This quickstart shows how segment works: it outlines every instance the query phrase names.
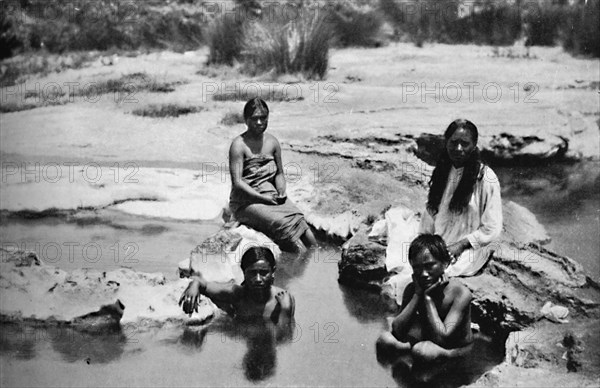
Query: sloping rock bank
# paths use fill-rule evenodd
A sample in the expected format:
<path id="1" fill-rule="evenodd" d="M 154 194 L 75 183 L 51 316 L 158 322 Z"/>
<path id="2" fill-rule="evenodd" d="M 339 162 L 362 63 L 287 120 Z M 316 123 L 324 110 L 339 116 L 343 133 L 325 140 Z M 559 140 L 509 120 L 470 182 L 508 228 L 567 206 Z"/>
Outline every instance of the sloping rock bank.
<path id="1" fill-rule="evenodd" d="M 538 245 L 550 241 L 545 230 L 528 210 L 512 202 L 505 202 L 503 207 L 505 224 L 500 240 L 488 248 L 495 250 L 492 259 L 478 276 L 460 279 L 473 293 L 472 318 L 486 334 L 492 335 L 497 341 L 505 341 L 507 354 L 505 362 L 480 378 L 473 386 L 540 386 L 541 370 L 552 370 L 551 380 L 543 380 L 543 386 L 583 386 L 597 384 L 600 355 L 597 333 L 600 329 L 600 287 L 584 270 L 581 265 L 570 258 L 558 255 Z M 358 233 L 345 244 L 339 266 L 339 282 L 352 287 L 380 290 L 392 311 L 397 311 L 402 290 L 405 284 L 400 284 L 401 275 L 387 274 L 386 267 L 402 254 L 401 249 L 407 249 L 412 236 L 404 236 L 405 241 L 398 241 L 398 235 L 407 230 L 415 232 L 419 216 L 409 209 L 391 209 L 386 213 L 386 220 L 380 220 L 369 226 L 363 224 Z M 567 371 L 582 371 L 573 380 L 566 377 Z"/>
<path id="2" fill-rule="evenodd" d="M 544 138 L 533 136 L 519 136 L 506 133 L 502 133 L 489 137 L 482 137 L 478 143 L 482 157 L 487 162 L 496 165 L 533 165 L 558 161 L 577 160 L 581 157 L 572 153 L 568 154 L 569 148 L 569 140 L 559 136 L 551 136 Z M 431 165 L 435 165 L 438 155 L 444 152 L 444 136 L 424 133 L 416 139 L 418 147 L 415 153 L 421 159 Z"/>
<path id="3" fill-rule="evenodd" d="M 402 250 L 407 250 L 410 243 L 417 233 L 420 215 L 407 208 L 399 207 L 388 210 L 383 218 L 371 225 L 362 224 L 352 238 L 343 245 L 342 258 L 339 264 L 339 282 L 353 287 L 380 290 L 387 275 L 387 270 L 397 267 L 402 256 Z M 538 244 L 550 243 L 550 238 L 532 213 L 525 208 L 511 201 L 503 201 L 503 216 L 505 221 L 501 241 L 525 244 L 530 242 Z M 500 252 L 509 250 L 495 247 Z"/>
<path id="4" fill-rule="evenodd" d="M 105 272 L 87 269 L 80 269 L 69 272 L 42 263 L 35 253 L 0 248 L 1 259 L 0 270 L 0 317 L 3 322 L 29 322 L 39 326 L 50 325 L 65 325 L 74 329 L 88 332 L 105 333 L 119 330 L 122 325 L 139 328 L 161 326 L 167 323 L 195 325 L 206 322 L 215 314 L 216 306 L 207 298 L 201 299 L 198 313 L 194 313 L 191 318 L 187 317 L 178 305 L 178 300 L 190 281 L 184 279 L 169 281 L 160 273 L 144 273 L 125 268 Z M 224 282 L 231 281 L 242 282 L 240 263 L 243 253 L 252 246 L 265 246 L 273 250 L 277 259 L 280 253 L 276 244 L 262 234 L 242 226 L 234 229 L 224 229 L 207 239 L 192 251 L 189 258 L 179 264 L 180 278 L 188 277 L 199 270 L 207 280 Z"/>
<path id="5" fill-rule="evenodd" d="M 2 259 L 0 267 L 0 315 L 3 322 L 28 322 L 39 325 L 66 325 L 78 330 L 100 333 L 112 332 L 122 325 L 133 325 L 138 328 L 189 321 L 177 304 L 180 296 L 189 281 L 183 280 L 168 282 L 162 274 L 143 273 L 124 268 L 108 272 L 85 269 L 76 270 L 70 273 L 41 263 L 34 252 L 13 251 L 0 248 Z M 216 308 L 207 298 L 201 302 L 198 314 L 193 317 L 195 321 L 202 322 L 212 317 Z"/>

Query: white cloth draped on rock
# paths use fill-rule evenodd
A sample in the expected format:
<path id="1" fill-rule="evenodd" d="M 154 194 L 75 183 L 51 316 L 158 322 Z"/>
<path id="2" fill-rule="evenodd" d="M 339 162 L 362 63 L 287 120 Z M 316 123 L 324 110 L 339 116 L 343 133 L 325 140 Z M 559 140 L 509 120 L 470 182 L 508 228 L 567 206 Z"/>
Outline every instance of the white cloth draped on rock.
<path id="1" fill-rule="evenodd" d="M 451 168 L 445 190 L 436 215 L 432 217 L 425 209 L 422 213 L 421 221 L 417 228 L 414 224 L 414 218 L 402 213 L 393 217 L 396 222 L 388 223 L 388 248 L 386 260 L 386 266 L 388 271 L 397 273 L 386 282 L 386 287 L 393 288 L 386 291 L 389 295 L 394 295 L 397 303 L 401 305 L 402 295 L 405 288 L 412 280 L 412 271 L 408 259 L 408 248 L 413 239 L 419 234 L 427 233 L 440 235 L 448 245 L 464 238 L 468 239 L 473 247 L 465 251 L 446 271 L 447 276 L 471 276 L 476 274 L 488 261 L 495 247 L 494 240 L 498 238 L 502 230 L 503 220 L 499 181 L 494 172 L 488 166 L 483 166 L 467 208 L 460 214 L 451 213 L 449 209 L 449 203 L 462 176 L 463 169 Z"/>
<path id="2" fill-rule="evenodd" d="M 438 213 L 433 216 L 427 211 L 423 212 L 419 229 L 420 234 L 427 233 L 440 235 L 448 245 L 466 238 L 470 243 L 472 248 L 465 251 L 446 271 L 448 276 L 471 276 L 478 272 L 486 263 L 494 249 L 494 244 L 489 245 L 501 234 L 503 220 L 499 181 L 492 169 L 486 166 L 482 166 L 482 170 L 476 183 L 470 200 L 466 209 L 460 214 L 452 213 L 449 208 L 450 201 L 462 177 L 463 169 L 451 167 L 445 189 L 439 207 Z"/>

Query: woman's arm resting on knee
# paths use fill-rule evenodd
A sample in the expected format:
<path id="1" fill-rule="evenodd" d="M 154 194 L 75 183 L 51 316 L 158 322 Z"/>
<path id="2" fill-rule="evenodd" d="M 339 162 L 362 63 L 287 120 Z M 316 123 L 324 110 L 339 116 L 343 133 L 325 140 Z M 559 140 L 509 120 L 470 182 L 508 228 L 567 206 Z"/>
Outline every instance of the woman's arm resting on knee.
<path id="1" fill-rule="evenodd" d="M 275 176 L 275 186 L 278 193 L 281 197 L 286 196 L 286 184 L 281 154 L 281 149 L 280 145 L 278 141 L 275 137 L 271 137 L 274 142 L 274 155 L 275 161 L 277 168 L 277 172 Z"/>

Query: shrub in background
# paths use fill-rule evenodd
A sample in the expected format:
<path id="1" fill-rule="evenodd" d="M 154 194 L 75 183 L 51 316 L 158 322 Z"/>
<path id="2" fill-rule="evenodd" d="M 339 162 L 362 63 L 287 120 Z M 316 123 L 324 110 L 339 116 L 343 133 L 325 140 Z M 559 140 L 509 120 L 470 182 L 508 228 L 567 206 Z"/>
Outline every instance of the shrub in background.
<path id="1" fill-rule="evenodd" d="M 600 57 L 600 0 L 588 0 L 586 3 L 577 5 L 576 7 L 572 8 L 563 29 L 563 47 L 568 51 L 577 54 L 590 55 L 596 57 Z"/>
<path id="2" fill-rule="evenodd" d="M 371 47 L 379 47 L 384 43 L 380 33 L 384 21 L 383 17 L 378 10 L 367 7 L 358 8 L 354 6 L 349 2 L 342 3 L 336 3 L 327 16 L 327 21 L 332 24 L 335 35 L 335 44 L 342 47 L 354 46 Z"/>
<path id="3" fill-rule="evenodd" d="M 469 43 L 499 45 L 511 45 L 522 39 L 527 46 L 535 45 L 548 46 L 560 44 L 569 52 L 600 57 L 600 0 L 579 0 L 574 6 L 566 1 L 551 2 L 543 1 L 524 4 L 485 0 L 478 3 L 466 2 L 473 7 L 470 15 L 461 15 L 459 11 L 459 2 L 446 0 L 435 1 L 427 0 L 379 0 L 379 8 L 384 16 L 393 24 L 398 38 L 403 37 L 419 46 L 428 41 L 446 43 Z"/>
<path id="4" fill-rule="evenodd" d="M 236 13 L 221 16 L 212 21 L 208 28 L 207 37 L 208 40 L 209 54 L 208 64 L 220 64 L 233 65 L 235 61 L 240 58 L 244 39 L 244 32 L 246 29 L 244 20 L 240 20 Z"/>
<path id="5" fill-rule="evenodd" d="M 328 66 L 328 54 L 333 32 L 331 24 L 327 22 L 326 17 L 323 13 L 309 10 L 300 10 L 293 19 L 275 12 L 269 13 L 269 17 L 264 18 L 259 22 L 254 23 L 246 29 L 246 33 L 244 37 L 242 55 L 245 70 L 251 73 L 273 71 L 278 74 L 291 73 L 301 73 L 309 79 L 324 79 Z"/>

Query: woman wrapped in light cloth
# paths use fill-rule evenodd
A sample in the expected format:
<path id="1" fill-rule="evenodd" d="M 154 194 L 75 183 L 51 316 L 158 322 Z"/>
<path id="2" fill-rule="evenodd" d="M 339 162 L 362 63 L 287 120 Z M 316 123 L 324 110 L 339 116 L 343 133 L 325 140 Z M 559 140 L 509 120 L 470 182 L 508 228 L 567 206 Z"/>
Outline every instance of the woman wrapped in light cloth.
<path id="1" fill-rule="evenodd" d="M 229 151 L 229 158 L 232 187 L 229 206 L 237 221 L 265 234 L 285 250 L 294 251 L 302 251 L 317 243 L 302 213 L 286 196 L 286 185 L 283 169 L 280 144 L 275 137 L 265 132 L 267 128 L 269 111 L 265 102 L 259 98 L 253 98 L 246 103 L 243 113 L 247 128 L 246 132 L 234 138 Z"/>
<path id="2" fill-rule="evenodd" d="M 491 244 L 501 233 L 503 220 L 499 181 L 492 169 L 481 162 L 477 147 L 478 131 L 475 125 L 468 120 L 458 119 L 451 123 L 445 131 L 445 149 L 437 163 L 431 177 L 429 194 L 426 208 L 422 213 L 418 234 L 439 234 L 447 244 L 452 261 L 446 270 L 447 276 L 473 276 L 483 268 L 492 255 L 495 244 Z M 401 300 L 402 292 L 411 279 L 411 271 L 408 265 L 407 252 L 403 250 L 401 259 L 392 257 L 387 261 L 394 264 L 387 270 L 397 273 L 390 284 L 397 301 Z"/>

